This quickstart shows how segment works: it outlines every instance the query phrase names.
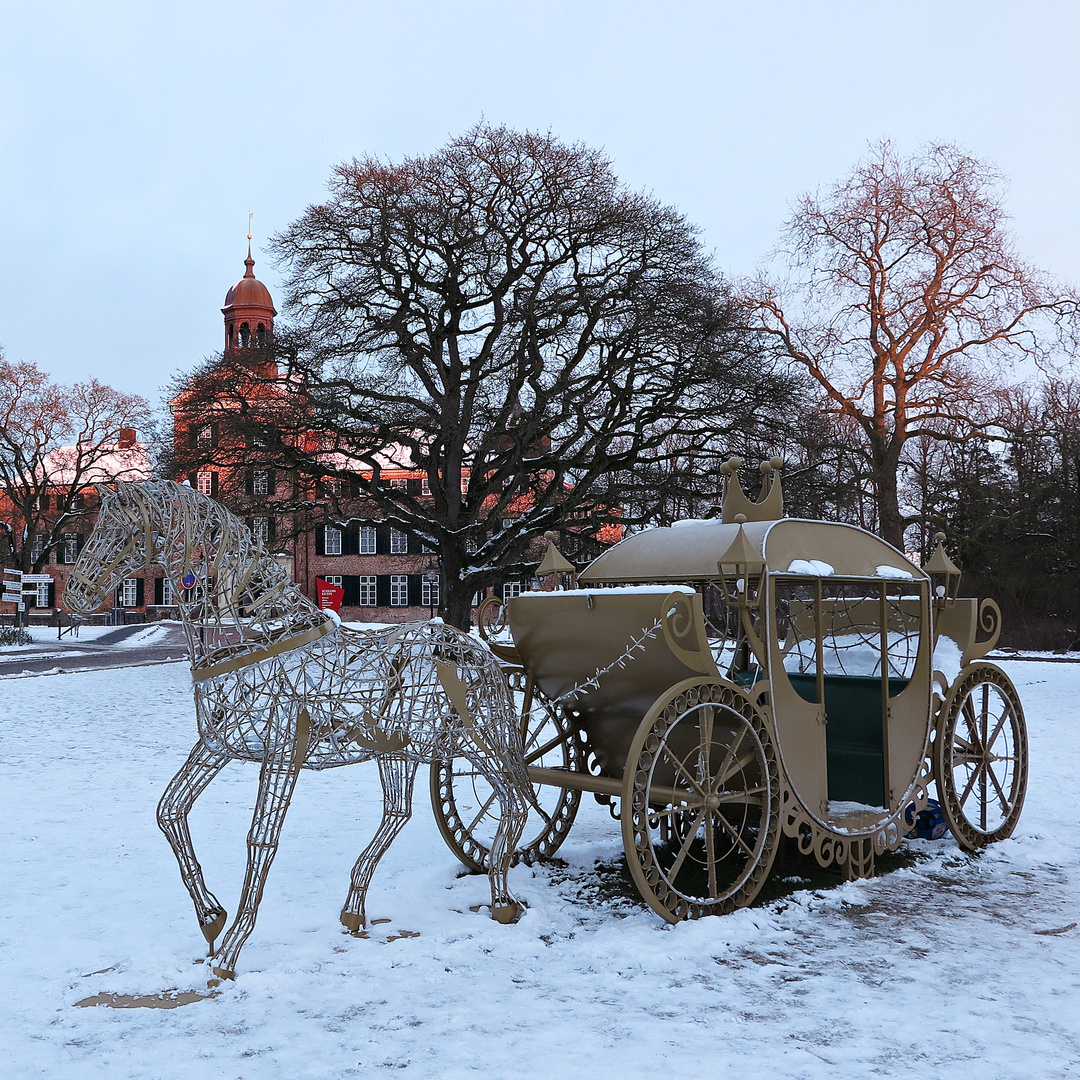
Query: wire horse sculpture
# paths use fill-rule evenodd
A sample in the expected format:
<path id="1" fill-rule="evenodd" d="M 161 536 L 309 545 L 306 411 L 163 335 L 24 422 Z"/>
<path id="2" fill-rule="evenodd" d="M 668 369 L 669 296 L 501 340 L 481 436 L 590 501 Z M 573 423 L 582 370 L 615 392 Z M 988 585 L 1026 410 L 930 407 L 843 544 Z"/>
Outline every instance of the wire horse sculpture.
<path id="1" fill-rule="evenodd" d="M 508 924 L 523 911 L 508 889 L 507 874 L 533 799 L 512 700 L 495 658 L 481 642 L 438 620 L 367 631 L 342 627 L 335 613 L 319 610 L 290 581 L 288 573 L 254 541 L 248 528 L 224 507 L 186 485 L 153 481 L 98 488 L 101 504 L 95 529 L 68 579 L 64 595 L 70 609 L 87 613 L 97 610 L 124 576 L 160 563 L 174 586 L 190 649 L 199 739 L 161 798 L 157 819 L 175 854 L 220 978 L 233 978 L 240 951 L 254 928 L 261 897 L 300 768 L 324 769 L 376 758 L 383 790 L 383 816 L 374 837 L 355 863 L 340 921 L 355 934 L 365 926 L 365 895 L 379 861 L 410 816 L 415 775 L 420 762 L 466 756 L 497 793 L 501 811 L 489 872 L 492 918 Z M 228 914 L 208 888 L 193 848 L 187 818 L 196 799 L 228 762 L 240 759 L 260 762 L 259 789 L 248 839 L 247 867 L 237 914 L 217 950 L 215 944 Z"/>

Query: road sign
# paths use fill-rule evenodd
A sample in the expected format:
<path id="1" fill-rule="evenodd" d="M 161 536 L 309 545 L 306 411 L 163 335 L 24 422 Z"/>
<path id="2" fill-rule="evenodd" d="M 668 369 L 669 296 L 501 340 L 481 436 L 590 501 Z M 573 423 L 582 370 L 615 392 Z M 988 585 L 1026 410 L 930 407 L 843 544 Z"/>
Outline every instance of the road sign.
<path id="1" fill-rule="evenodd" d="M 22 596 L 21 592 L 13 593 L 4 592 L 2 595 L 2 602 L 9 602 L 21 604 L 22 600 Z"/>
<path id="2" fill-rule="evenodd" d="M 22 572 L 15 569 L 4 568 L 3 573 L 7 576 L 11 576 L 20 580 L 22 580 Z"/>
<path id="3" fill-rule="evenodd" d="M 52 583 L 53 577 L 48 574 L 23 574 L 22 579 L 23 584 Z"/>

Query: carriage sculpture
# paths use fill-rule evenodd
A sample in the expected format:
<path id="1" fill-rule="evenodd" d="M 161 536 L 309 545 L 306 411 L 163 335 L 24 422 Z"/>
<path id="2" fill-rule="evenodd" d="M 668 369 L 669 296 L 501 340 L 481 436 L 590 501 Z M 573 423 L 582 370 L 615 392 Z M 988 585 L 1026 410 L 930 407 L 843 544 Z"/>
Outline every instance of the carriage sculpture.
<path id="1" fill-rule="evenodd" d="M 619 820 L 629 870 L 644 900 L 669 922 L 728 912 L 755 899 L 782 847 L 852 879 L 873 874 L 875 857 L 897 847 L 935 791 L 946 823 L 964 849 L 974 850 L 1011 835 L 1022 809 L 1027 781 L 1027 739 L 1021 701 L 1005 672 L 982 659 L 1001 633 L 997 604 L 957 596 L 960 574 L 941 545 L 922 567 L 877 537 L 853 525 L 783 518 L 778 459 L 762 463 L 763 495 L 749 501 L 738 482 L 738 458 L 725 464 L 726 490 L 720 518 L 637 532 L 603 553 L 579 575 L 576 589 L 524 594 L 509 600 L 505 613 L 512 641 L 489 640 L 522 704 L 522 741 L 536 800 L 515 856 L 527 862 L 552 856 L 568 834 L 584 792 L 608 804 Z M 449 846 L 468 867 L 486 871 L 498 817 L 495 795 L 467 760 L 454 756 L 432 764 L 431 787 L 436 819 Z"/>

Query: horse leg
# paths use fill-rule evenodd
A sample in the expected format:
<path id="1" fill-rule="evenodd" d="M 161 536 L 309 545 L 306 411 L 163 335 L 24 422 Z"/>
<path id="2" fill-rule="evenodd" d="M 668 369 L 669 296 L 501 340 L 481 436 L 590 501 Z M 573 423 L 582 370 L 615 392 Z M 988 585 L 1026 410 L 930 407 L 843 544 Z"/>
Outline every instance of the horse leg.
<path id="1" fill-rule="evenodd" d="M 489 873 L 492 919 L 507 925 L 516 922 L 524 910 L 523 905 L 514 898 L 509 888 L 508 875 L 516 848 L 527 821 L 528 811 L 527 801 L 520 791 L 518 782 L 508 769 L 489 759 L 479 759 L 476 763 L 496 791 L 500 807 L 499 823 L 491 845 Z"/>
<path id="2" fill-rule="evenodd" d="M 178 862 L 182 879 L 192 898 L 202 932 L 212 951 L 214 941 L 225 924 L 226 912 L 206 885 L 202 870 L 194 851 L 188 826 L 188 815 L 197 798 L 230 759 L 224 753 L 209 750 L 200 742 L 195 745 L 186 761 L 167 786 L 158 805 L 157 820 L 171 847 Z"/>
<path id="3" fill-rule="evenodd" d="M 378 756 L 378 764 L 383 791 L 383 816 L 374 837 L 355 863 L 352 873 L 350 890 L 340 916 L 341 923 L 355 935 L 366 925 L 365 903 L 367 890 L 380 860 L 411 816 L 413 785 L 418 765 L 417 761 L 390 754 Z"/>
<path id="4" fill-rule="evenodd" d="M 300 709 L 292 739 L 280 738 L 269 743 L 260 772 L 259 789 L 247 842 L 248 852 L 247 867 L 237 914 L 214 958 L 214 974 L 221 978 L 232 979 L 240 951 L 253 930 L 268 873 L 276 854 L 281 831 L 307 747 L 309 724 L 307 709 Z"/>

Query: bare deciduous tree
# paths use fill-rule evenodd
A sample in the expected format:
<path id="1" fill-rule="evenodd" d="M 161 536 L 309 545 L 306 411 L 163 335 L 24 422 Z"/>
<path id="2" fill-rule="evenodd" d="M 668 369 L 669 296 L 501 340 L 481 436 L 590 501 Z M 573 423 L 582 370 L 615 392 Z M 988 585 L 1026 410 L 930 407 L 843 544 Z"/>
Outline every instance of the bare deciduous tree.
<path id="1" fill-rule="evenodd" d="M 854 421 L 862 432 L 869 479 L 873 485 L 880 535 L 902 547 L 905 523 L 897 490 L 906 442 L 917 437 L 963 441 L 978 434 L 973 405 L 986 397 L 998 372 L 1022 359 L 1046 362 L 1063 343 L 1076 344 L 1077 297 L 1019 259 L 1005 230 L 1000 177 L 992 168 L 952 146 L 931 146 L 907 160 L 885 141 L 846 179 L 823 193 L 802 196 L 785 230 L 785 248 L 796 274 L 784 288 L 764 278 L 749 289 L 761 331 L 779 354 L 804 366 L 825 391 L 831 410 Z"/>
<path id="2" fill-rule="evenodd" d="M 125 394 L 94 380 L 69 387 L 58 386 L 32 363 L 10 363 L 0 354 L 0 518 L 0 561 L 24 572 L 39 572 L 75 521 L 89 511 L 82 494 L 88 486 L 129 472 L 142 456 L 119 447 L 122 431 L 145 423 L 149 413 L 147 402 L 141 397 Z"/>

